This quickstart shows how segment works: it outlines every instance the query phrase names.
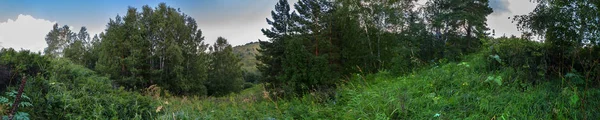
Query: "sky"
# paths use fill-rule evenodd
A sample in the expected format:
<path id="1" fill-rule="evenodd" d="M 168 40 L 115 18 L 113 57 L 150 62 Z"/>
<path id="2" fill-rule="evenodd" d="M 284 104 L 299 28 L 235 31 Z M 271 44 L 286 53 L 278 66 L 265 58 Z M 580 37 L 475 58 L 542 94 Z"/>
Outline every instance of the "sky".
<path id="1" fill-rule="evenodd" d="M 144 5 L 148 5 L 155 8 L 159 3 L 164 2 L 169 6 L 176 8 L 180 8 L 182 12 L 194 18 L 197 22 L 205 37 L 205 42 L 211 44 L 220 36 L 224 37 L 233 45 L 242 45 L 249 42 L 268 39 L 262 33 L 260 29 L 269 27 L 264 18 L 270 18 L 270 12 L 278 0 L 0 0 L 0 47 L 11 47 L 17 49 L 28 49 L 35 52 L 42 51 L 46 47 L 45 36 L 51 30 L 53 25 L 57 23 L 61 26 L 66 25 L 71 26 L 72 31 L 78 32 L 82 25 L 86 27 L 91 36 L 103 32 L 110 18 L 114 19 L 118 15 L 125 15 L 128 6 L 140 8 Z M 516 30 L 516 26 L 507 18 L 516 15 L 526 14 L 534 10 L 535 4 L 526 0 L 490 0 L 490 5 L 494 11 L 488 18 L 488 26 L 496 31 L 496 37 L 504 35 L 514 35 L 519 36 L 520 32 Z M 290 0 L 290 4 L 294 3 L 298 0 Z M 424 0 L 420 0 L 419 3 L 424 4 Z"/>

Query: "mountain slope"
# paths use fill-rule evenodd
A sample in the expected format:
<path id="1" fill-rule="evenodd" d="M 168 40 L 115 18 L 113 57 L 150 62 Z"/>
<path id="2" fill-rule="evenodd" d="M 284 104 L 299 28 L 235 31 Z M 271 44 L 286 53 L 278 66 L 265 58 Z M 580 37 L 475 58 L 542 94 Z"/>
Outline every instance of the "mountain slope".
<path id="1" fill-rule="evenodd" d="M 258 69 L 256 67 L 257 64 L 260 63 L 255 57 L 260 54 L 258 51 L 259 48 L 260 50 L 260 46 L 258 42 L 253 42 L 238 46 L 233 47 L 234 51 L 234 54 L 238 55 L 239 59 L 240 57 L 241 59 L 240 63 L 242 64 L 242 69 L 245 71 L 252 73 L 258 73 Z"/>

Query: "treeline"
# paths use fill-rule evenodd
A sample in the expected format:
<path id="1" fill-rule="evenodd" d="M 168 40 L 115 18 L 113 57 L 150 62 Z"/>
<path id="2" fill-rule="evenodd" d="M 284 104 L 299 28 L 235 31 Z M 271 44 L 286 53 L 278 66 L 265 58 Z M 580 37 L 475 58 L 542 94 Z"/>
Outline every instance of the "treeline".
<path id="1" fill-rule="evenodd" d="M 597 35 L 599 28 L 597 24 L 599 16 L 588 11 L 598 11 L 598 3 L 587 1 L 547 1 L 543 0 L 533 1 L 539 4 L 531 14 L 513 16 L 513 22 L 518 23 L 518 28 L 524 33 L 520 38 L 506 39 L 508 38 L 494 39 L 489 36 L 495 33 L 486 26 L 487 16 L 493 12 L 488 0 L 429 0 L 423 5 L 418 5 L 415 0 L 392 0 L 388 1 L 372 0 L 301 0 L 293 4 L 296 10 L 291 10 L 287 0 L 280 0 L 272 13 L 272 19 L 266 19 L 271 28 L 261 30 L 270 40 L 261 42 L 262 56 L 257 58 L 264 64 L 258 67 L 268 88 L 273 94 L 280 96 L 294 96 L 313 91 L 327 91 L 353 73 L 372 73 L 384 69 L 391 70 L 397 73 L 406 73 L 417 67 L 457 60 L 463 55 L 481 50 L 484 44 L 492 49 L 494 54 L 491 59 L 497 59 L 501 64 L 514 68 L 535 83 L 538 79 L 553 79 L 569 73 L 575 73 L 600 83 L 598 63 L 600 54 L 598 45 L 600 41 Z M 541 37 L 542 41 L 534 41 L 535 36 Z M 588 85 L 592 82 L 580 82 Z"/>
<path id="2" fill-rule="evenodd" d="M 163 2 L 154 9 L 146 5 L 140 10 L 129 6 L 126 15 L 122 17 L 118 15 L 108 23 L 106 30 L 90 39 L 84 26 L 79 33 L 73 33 L 66 25 L 60 29 L 55 24 L 53 30 L 49 32 L 46 38 L 48 45 L 44 52 L 48 56 L 70 58 L 73 62 L 81 64 L 102 74 L 108 75 L 114 82 L 116 86 L 122 86 L 131 90 L 141 90 L 152 85 L 157 85 L 177 95 L 195 95 L 199 96 L 210 95 L 218 96 L 241 90 L 243 83 L 239 60 L 233 53 L 232 47 L 225 38 L 218 38 L 217 43 L 211 46 L 204 43 L 204 37 L 195 20 L 179 10 L 168 6 Z"/>
<path id="3" fill-rule="evenodd" d="M 287 96 L 301 95 L 310 91 L 325 91 L 332 88 L 344 78 L 353 73 L 373 73 L 383 69 L 390 69 L 400 73 L 410 72 L 413 68 L 444 60 L 457 60 L 460 55 L 478 50 L 481 43 L 480 39 L 487 38 L 486 16 L 492 13 L 487 0 L 472 0 L 468 1 L 446 0 L 429 0 L 425 6 L 416 8 L 416 0 L 381 1 L 377 0 L 301 0 L 294 4 L 295 10 L 291 10 L 287 0 L 280 0 L 272 13 L 272 19 L 266 19 L 271 28 L 261 30 L 270 40 L 261 42 L 262 54 L 259 58 L 263 64 L 259 68 L 264 77 L 264 81 L 273 94 Z"/>
<path id="4" fill-rule="evenodd" d="M 538 56 L 542 61 L 540 65 L 547 74 L 553 76 L 567 76 L 566 73 L 574 73 L 582 78 L 579 83 L 585 83 L 586 89 L 590 85 L 600 86 L 600 57 L 600 36 L 597 35 L 600 33 L 600 15 L 596 14 L 599 9 L 600 3 L 596 1 L 583 1 L 573 0 L 557 1 L 535 0 L 538 3 L 535 9 L 531 13 L 524 15 L 517 15 L 512 18 L 517 25 L 518 29 L 524 32 L 523 38 L 528 39 L 535 39 L 535 37 L 543 41 L 543 45 L 540 50 L 542 54 Z"/>
<path id="5" fill-rule="evenodd" d="M 416 8 L 416 0 L 400 1 L 354 0 L 340 1 L 318 0 L 301 0 L 294 4 L 295 10 L 291 10 L 287 0 L 280 0 L 272 13 L 272 18 L 266 21 L 273 27 L 261 30 L 270 40 L 260 42 L 262 55 L 256 58 L 263 63 L 258 66 L 262 78 L 261 82 L 266 83 L 266 88 L 276 95 L 296 96 L 312 91 L 329 91 L 344 78 L 353 73 L 373 73 L 383 69 L 390 69 L 399 73 L 405 73 L 417 67 L 440 61 L 458 60 L 459 56 L 478 50 L 482 44 L 480 39 L 487 38 L 486 16 L 492 12 L 487 0 L 460 1 L 430 0 L 424 7 Z M 238 59 L 231 52 L 231 46 L 222 37 L 211 47 L 204 43 L 204 38 L 194 19 L 178 10 L 161 3 L 155 9 L 145 5 L 139 10 L 130 6 L 126 15 L 111 19 L 105 32 L 90 39 L 84 28 L 78 33 L 71 32 L 67 26 L 60 28 L 56 24 L 46 39 L 49 46 L 44 53 L 50 56 L 69 58 L 76 63 L 82 64 L 102 74 L 109 75 L 116 85 L 133 90 L 140 90 L 155 84 L 179 95 L 221 95 L 241 90 L 243 82 Z"/>
<path id="6" fill-rule="evenodd" d="M 536 10 L 528 15 L 515 16 L 513 20 L 524 33 L 521 39 L 492 39 L 489 34 L 496 34 L 486 26 L 487 16 L 493 12 L 487 0 L 429 0 L 423 5 L 418 5 L 416 0 L 299 0 L 292 10 L 287 0 L 279 0 L 267 21 L 271 28 L 261 30 L 269 39 L 264 41 L 260 39 L 261 55 L 256 58 L 263 63 L 257 66 L 261 74 L 261 81 L 273 96 L 296 96 L 315 91 L 331 91 L 338 84 L 355 73 L 369 74 L 385 69 L 401 74 L 409 72 L 415 68 L 450 61 L 459 61 L 462 55 L 482 50 L 482 46 L 491 47 L 494 51 L 491 59 L 500 58 L 498 64 L 518 68 L 531 76 L 527 79 L 542 79 L 572 73 L 589 73 L 588 78 L 599 79 L 593 71 L 598 71 L 597 64 L 599 54 L 598 49 L 597 24 L 598 16 L 584 12 L 597 10 L 597 3 L 582 1 L 553 2 L 540 0 Z M 134 90 L 139 90 L 155 84 L 179 95 L 221 95 L 241 90 L 243 82 L 238 58 L 231 53 L 231 46 L 221 37 L 212 47 L 204 43 L 204 38 L 194 19 L 178 10 L 163 3 L 153 9 L 146 5 L 140 10 L 130 7 L 125 17 L 118 16 L 109 22 L 105 32 L 90 39 L 84 28 L 78 33 L 71 32 L 67 26 L 60 28 L 56 24 L 46 40 L 50 46 L 44 51 L 47 55 L 67 58 L 107 75 L 119 86 Z M 544 42 L 532 41 L 533 36 L 540 36 Z M 574 17 L 561 16 L 563 13 Z M 571 6 L 571 3 L 582 6 Z"/>

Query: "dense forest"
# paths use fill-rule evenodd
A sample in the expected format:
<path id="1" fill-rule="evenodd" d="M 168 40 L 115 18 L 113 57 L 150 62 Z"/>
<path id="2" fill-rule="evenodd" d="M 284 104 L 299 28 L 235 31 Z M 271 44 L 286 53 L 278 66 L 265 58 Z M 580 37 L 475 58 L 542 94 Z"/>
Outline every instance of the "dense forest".
<path id="1" fill-rule="evenodd" d="M 161 2 L 157 7 L 145 6 L 140 8 L 128 7 L 125 15 L 112 18 L 103 32 L 92 37 L 84 26 L 77 32 L 67 25 L 55 24 L 45 37 L 48 47 L 40 54 L 24 50 L 4 49 L 0 50 L 0 83 L 2 94 L 0 98 L 0 112 L 4 118 L 27 119 L 600 119 L 600 36 L 596 35 L 600 30 L 599 2 L 576 0 L 534 0 L 537 5 L 531 13 L 509 17 L 523 34 L 519 36 L 494 37 L 495 31 L 487 27 L 487 16 L 493 13 L 489 0 L 429 0 L 423 5 L 418 5 L 416 0 L 300 0 L 295 3 L 279 0 L 266 21 L 271 27 L 260 30 L 268 39 L 233 47 L 226 38 L 220 37 L 212 44 L 206 43 L 201 29 L 195 19 L 179 10 Z"/>

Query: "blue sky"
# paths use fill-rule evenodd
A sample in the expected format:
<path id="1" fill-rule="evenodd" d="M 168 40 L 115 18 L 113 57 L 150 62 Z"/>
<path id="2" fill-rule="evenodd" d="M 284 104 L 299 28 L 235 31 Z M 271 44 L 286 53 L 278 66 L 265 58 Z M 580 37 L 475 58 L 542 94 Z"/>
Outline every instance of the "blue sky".
<path id="1" fill-rule="evenodd" d="M 86 26 L 91 34 L 96 34 L 103 31 L 110 18 L 114 18 L 117 15 L 125 15 L 128 6 L 139 8 L 144 5 L 148 5 L 154 8 L 159 3 L 164 2 L 168 5 L 175 8 L 180 8 L 184 13 L 189 15 L 196 19 L 199 27 L 203 32 L 206 38 L 206 42 L 212 44 L 220 35 L 226 38 L 234 45 L 240 45 L 260 39 L 266 40 L 266 37 L 260 32 L 260 28 L 269 28 L 264 19 L 270 16 L 270 12 L 278 0 L 0 0 L 0 46 L 7 47 L 30 49 L 33 51 L 39 51 L 44 49 L 46 45 L 44 38 L 51 28 L 54 23 L 72 26 L 72 31 L 79 31 L 80 26 Z M 519 33 L 507 17 L 518 14 L 525 14 L 529 12 L 534 8 L 533 4 L 526 0 L 491 0 L 490 4 L 496 12 L 488 17 L 488 24 L 491 28 L 496 30 L 497 36 L 505 34 L 509 35 L 514 34 L 519 35 Z M 292 5 L 296 0 L 289 0 Z M 423 0 L 419 2 L 424 4 Z"/>

